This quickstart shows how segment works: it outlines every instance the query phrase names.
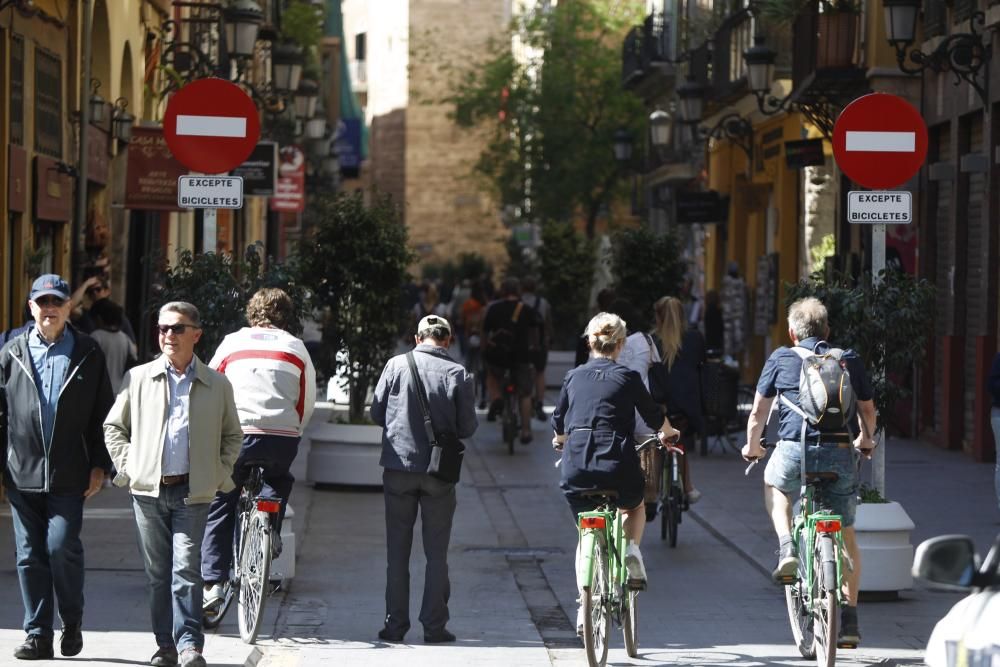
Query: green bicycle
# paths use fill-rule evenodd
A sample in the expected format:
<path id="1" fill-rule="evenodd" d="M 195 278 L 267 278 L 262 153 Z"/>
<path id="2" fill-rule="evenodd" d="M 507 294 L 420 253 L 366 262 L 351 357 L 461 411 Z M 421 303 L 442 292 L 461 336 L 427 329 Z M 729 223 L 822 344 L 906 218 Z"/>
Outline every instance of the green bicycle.
<path id="1" fill-rule="evenodd" d="M 816 660 L 818 667 L 835 667 L 837 648 L 855 648 L 854 644 L 838 643 L 840 609 L 846 602 L 843 593 L 843 556 L 846 552 L 841 530 L 842 524 L 841 517 L 821 507 L 816 498 L 817 492 L 838 480 L 839 476 L 832 472 L 806 472 L 805 446 L 803 442 L 799 509 L 793 520 L 792 533 L 794 552 L 800 563 L 796 574 L 778 581 L 784 585 L 787 614 L 796 646 L 803 657 Z M 757 464 L 756 459 L 747 467 L 746 474 Z"/>
<path id="2" fill-rule="evenodd" d="M 612 490 L 596 490 L 581 494 L 599 503 L 597 510 L 578 513 L 580 559 L 578 565 L 577 580 L 582 591 L 584 645 L 590 667 L 604 667 L 607 661 L 608 643 L 612 618 L 622 630 L 627 654 L 630 658 L 638 656 L 638 609 L 636 603 L 638 594 L 645 586 L 645 582 L 630 580 L 625 563 L 626 538 L 624 534 L 622 517 L 615 504 L 618 494 Z M 638 451 L 658 443 L 655 435 L 637 446 Z"/>

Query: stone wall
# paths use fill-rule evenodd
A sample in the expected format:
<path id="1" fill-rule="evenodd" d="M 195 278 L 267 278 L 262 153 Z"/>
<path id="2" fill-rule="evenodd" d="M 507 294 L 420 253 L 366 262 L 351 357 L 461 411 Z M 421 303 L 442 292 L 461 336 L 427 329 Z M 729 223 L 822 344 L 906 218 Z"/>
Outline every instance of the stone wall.
<path id="1" fill-rule="evenodd" d="M 506 264 L 505 242 L 510 233 L 500 221 L 498 208 L 484 193 L 472 171 L 484 142 L 481 134 L 456 127 L 448 116 L 449 106 L 439 102 L 448 91 L 452 74 L 484 57 L 490 37 L 499 37 L 505 25 L 503 0 L 422 0 L 410 3 L 410 32 L 409 101 L 406 120 L 406 217 L 412 243 L 423 261 L 447 259 L 463 252 L 478 252 L 498 267 Z"/>

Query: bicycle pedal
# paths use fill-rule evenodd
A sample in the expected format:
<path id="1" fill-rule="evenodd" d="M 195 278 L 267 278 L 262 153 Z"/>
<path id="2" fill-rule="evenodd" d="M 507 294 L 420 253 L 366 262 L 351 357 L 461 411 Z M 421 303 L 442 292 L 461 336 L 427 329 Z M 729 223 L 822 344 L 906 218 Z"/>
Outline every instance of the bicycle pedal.
<path id="1" fill-rule="evenodd" d="M 773 579 L 778 584 L 787 586 L 789 585 L 793 585 L 797 582 L 797 578 L 794 576 L 788 576 L 784 577 L 777 577 Z"/>
<path id="2" fill-rule="evenodd" d="M 647 580 L 635 579 L 630 578 L 627 582 L 627 587 L 631 590 L 642 591 L 646 590 L 647 586 Z"/>
<path id="3" fill-rule="evenodd" d="M 857 643 L 851 642 L 838 641 L 836 645 L 838 649 L 857 649 L 858 645 Z"/>

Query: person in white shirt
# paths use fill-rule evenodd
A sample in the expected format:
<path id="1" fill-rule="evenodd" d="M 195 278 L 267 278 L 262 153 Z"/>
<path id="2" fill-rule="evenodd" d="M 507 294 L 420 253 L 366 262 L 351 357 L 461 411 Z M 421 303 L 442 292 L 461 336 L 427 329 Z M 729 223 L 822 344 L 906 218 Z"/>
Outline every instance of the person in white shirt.
<path id="1" fill-rule="evenodd" d="M 228 578 L 233 555 L 232 550 L 236 508 L 240 490 L 246 476 L 243 461 L 265 461 L 263 496 L 278 498 L 282 501 L 274 534 L 280 537 L 280 528 L 294 481 L 289 469 L 296 456 L 300 438 L 313 412 L 316 395 L 316 373 L 303 341 L 287 332 L 295 317 L 293 302 L 286 292 L 276 288 L 264 288 L 255 293 L 248 303 L 246 313 L 249 326 L 225 337 L 208 366 L 226 375 L 233 385 L 243 437 L 242 448 L 233 473 L 236 488 L 230 492 L 217 494 L 210 507 L 206 532 L 202 548 L 202 574 L 205 586 L 204 607 L 207 616 L 217 612 L 224 596 L 222 582 Z"/>

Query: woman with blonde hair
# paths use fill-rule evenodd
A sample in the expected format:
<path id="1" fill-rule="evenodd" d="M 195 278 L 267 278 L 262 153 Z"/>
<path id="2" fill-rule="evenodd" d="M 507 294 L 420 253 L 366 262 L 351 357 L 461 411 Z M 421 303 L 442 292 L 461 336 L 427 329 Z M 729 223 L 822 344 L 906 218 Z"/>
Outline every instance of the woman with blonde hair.
<path id="1" fill-rule="evenodd" d="M 593 498 L 583 496 L 584 492 L 605 489 L 617 491 L 616 503 L 623 517 L 626 540 L 625 562 L 631 585 L 645 586 L 646 575 L 639 547 L 645 523 L 644 501 L 644 483 L 634 439 L 636 410 L 650 431 L 656 431 L 661 443 L 666 444 L 679 435 L 649 394 L 638 373 L 616 362 L 623 348 L 626 337 L 626 323 L 618 315 L 602 312 L 591 320 L 585 332 L 592 355 L 588 362 L 567 372 L 551 421 L 554 430 L 553 447 L 561 453 L 561 485 L 576 520 L 578 512 L 594 510 L 597 504 Z M 578 632 L 583 628 L 583 617 L 578 614 Z"/>
<path id="2" fill-rule="evenodd" d="M 655 326 L 655 336 L 659 339 L 661 363 L 666 367 L 666 373 L 658 376 L 666 376 L 666 387 L 657 388 L 665 392 L 664 396 L 657 395 L 657 399 L 665 402 L 667 415 L 682 415 L 686 423 L 682 425 L 681 443 L 693 446 L 696 437 L 704 428 L 701 406 L 700 374 L 705 358 L 705 343 L 701 333 L 696 329 L 688 327 L 682 302 L 673 296 L 664 296 L 654 304 Z M 688 502 L 693 503 L 700 499 L 702 493 L 693 486 L 688 457 L 683 456 L 685 490 Z"/>

